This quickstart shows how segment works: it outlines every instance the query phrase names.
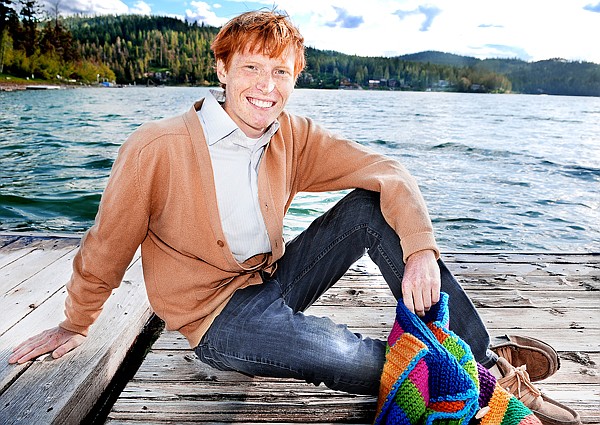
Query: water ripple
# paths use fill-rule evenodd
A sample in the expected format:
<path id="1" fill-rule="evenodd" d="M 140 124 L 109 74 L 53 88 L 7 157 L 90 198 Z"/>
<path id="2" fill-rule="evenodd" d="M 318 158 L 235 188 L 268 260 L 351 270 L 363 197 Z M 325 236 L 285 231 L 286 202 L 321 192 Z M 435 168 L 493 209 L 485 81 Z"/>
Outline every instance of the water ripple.
<path id="1" fill-rule="evenodd" d="M 293 94 L 288 108 L 291 112 L 309 116 L 328 129 L 401 161 L 417 179 L 429 208 L 438 242 L 444 250 L 473 249 L 499 250 L 600 251 L 600 135 L 600 99 L 546 96 L 488 96 L 441 93 L 298 90 Z M 0 230 L 73 232 L 84 230 L 92 224 L 113 162 L 125 137 L 141 124 L 149 120 L 182 113 L 208 92 L 206 88 L 124 88 L 0 93 Z M 286 239 L 295 236 L 342 197 L 344 193 L 301 194 L 295 199 L 285 220 Z"/>

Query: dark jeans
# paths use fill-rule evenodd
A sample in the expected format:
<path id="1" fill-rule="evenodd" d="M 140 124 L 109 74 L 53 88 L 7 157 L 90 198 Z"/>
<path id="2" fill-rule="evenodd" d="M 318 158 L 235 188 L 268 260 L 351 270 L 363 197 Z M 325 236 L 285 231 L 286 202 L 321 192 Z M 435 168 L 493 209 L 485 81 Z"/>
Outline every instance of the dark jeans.
<path id="1" fill-rule="evenodd" d="M 323 383 L 330 388 L 358 394 L 377 394 L 385 357 L 385 341 L 364 337 L 329 319 L 302 314 L 305 310 L 340 278 L 366 251 L 380 270 L 395 297 L 401 300 L 401 281 L 404 269 L 403 257 L 398 236 L 382 217 L 379 204 L 379 194 L 363 190 L 355 190 L 341 200 L 329 211 L 317 219 L 302 233 L 286 245 L 285 255 L 279 260 L 276 273 L 262 284 L 238 290 L 222 312 L 216 319 L 195 350 L 201 360 L 217 369 L 239 371 L 250 375 L 261 376 L 295 378 L 316 384 Z M 485 366 L 492 366 L 494 355 L 488 350 L 489 336 L 482 321 L 471 302 L 441 260 L 441 289 L 450 295 L 450 328 L 470 344 L 476 359 Z"/>

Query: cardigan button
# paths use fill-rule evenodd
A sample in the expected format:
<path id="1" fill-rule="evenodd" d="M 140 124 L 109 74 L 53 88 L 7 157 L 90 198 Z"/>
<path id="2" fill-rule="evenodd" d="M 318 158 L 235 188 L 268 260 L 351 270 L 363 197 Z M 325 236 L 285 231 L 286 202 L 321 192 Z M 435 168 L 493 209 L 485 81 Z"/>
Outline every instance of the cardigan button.
<path id="1" fill-rule="evenodd" d="M 217 240 L 217 245 L 222 248 L 222 246 L 223 248 L 225 244 L 224 243 L 222 240 Z"/>

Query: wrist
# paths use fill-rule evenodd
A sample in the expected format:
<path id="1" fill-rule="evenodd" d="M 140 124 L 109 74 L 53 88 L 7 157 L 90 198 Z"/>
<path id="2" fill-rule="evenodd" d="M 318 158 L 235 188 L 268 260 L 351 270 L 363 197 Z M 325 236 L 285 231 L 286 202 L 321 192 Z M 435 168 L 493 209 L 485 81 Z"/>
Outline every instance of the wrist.
<path id="1" fill-rule="evenodd" d="M 436 259 L 436 253 L 434 250 L 430 249 L 427 249 L 423 250 L 417 251 L 408 256 L 407 261 L 407 262 L 411 260 L 411 259 L 424 258 L 430 257 L 434 259 Z"/>

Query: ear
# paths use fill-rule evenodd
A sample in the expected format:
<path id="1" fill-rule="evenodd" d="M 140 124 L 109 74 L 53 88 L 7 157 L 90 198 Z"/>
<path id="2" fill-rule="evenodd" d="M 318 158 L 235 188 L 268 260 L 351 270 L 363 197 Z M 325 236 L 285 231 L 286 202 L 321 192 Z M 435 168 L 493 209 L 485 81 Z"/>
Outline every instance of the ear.
<path id="1" fill-rule="evenodd" d="M 217 60 L 216 68 L 217 74 L 219 80 L 222 84 L 226 84 L 227 74 L 227 72 L 225 68 L 225 64 L 223 60 Z"/>

